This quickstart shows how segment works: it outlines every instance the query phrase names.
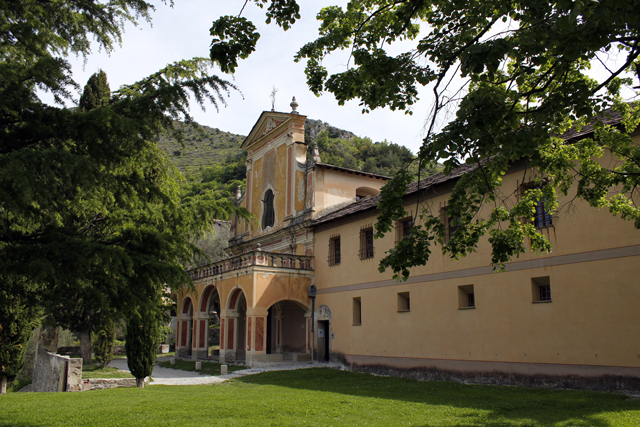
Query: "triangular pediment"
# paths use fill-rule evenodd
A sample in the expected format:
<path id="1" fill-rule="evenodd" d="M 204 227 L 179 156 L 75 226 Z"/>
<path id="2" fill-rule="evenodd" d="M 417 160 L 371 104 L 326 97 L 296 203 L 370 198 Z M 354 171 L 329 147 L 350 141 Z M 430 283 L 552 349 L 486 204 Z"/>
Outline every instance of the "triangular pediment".
<path id="1" fill-rule="evenodd" d="M 262 140 L 264 138 L 276 133 L 280 127 L 286 126 L 291 119 L 292 114 L 270 111 L 264 111 L 258 120 L 254 125 L 251 131 L 240 147 L 245 150 Z"/>

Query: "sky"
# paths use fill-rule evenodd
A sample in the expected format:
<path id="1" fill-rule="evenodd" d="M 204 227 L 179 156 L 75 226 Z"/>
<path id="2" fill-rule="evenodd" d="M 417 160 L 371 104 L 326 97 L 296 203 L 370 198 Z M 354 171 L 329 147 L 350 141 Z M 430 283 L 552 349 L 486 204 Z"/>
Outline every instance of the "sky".
<path id="1" fill-rule="evenodd" d="M 255 51 L 245 60 L 241 60 L 234 75 L 223 74 L 216 66 L 211 72 L 235 84 L 240 92 L 232 90 L 225 106 L 221 106 L 218 112 L 213 105 L 207 105 L 203 112 L 197 104 L 192 105 L 191 114 L 198 123 L 241 135 L 247 135 L 262 112 L 271 109 L 271 91 L 277 89 L 275 111 L 290 112 L 291 97 L 296 96 L 299 113 L 349 131 L 361 137 L 369 137 L 375 142 L 384 140 L 406 146 L 415 154 L 421 144 L 432 99 L 429 88 L 419 88 L 419 100 L 413 107 L 413 115 L 387 109 L 377 109 L 365 115 L 356 100 L 340 106 L 330 92 L 317 97 L 308 90 L 304 72 L 305 62 L 295 63 L 293 58 L 300 47 L 318 37 L 316 15 L 322 7 L 347 4 L 347 0 L 298 0 L 302 17 L 286 32 L 275 24 L 265 25 L 265 11 L 249 0 L 241 15 L 253 21 L 261 35 Z M 91 75 L 101 69 L 106 72 L 112 90 L 139 80 L 175 61 L 196 57 L 208 57 L 211 40 L 209 30 L 214 20 L 223 15 L 238 15 L 245 0 L 176 0 L 173 8 L 159 0 L 151 0 L 157 3 L 151 25 L 142 20 L 138 26 L 126 25 L 122 45 L 109 55 L 96 48 L 85 62 L 80 58 L 69 58 L 75 81 L 82 87 Z M 340 52 L 325 59 L 323 63 L 331 74 L 344 71 L 348 68 L 349 52 Z M 611 53 L 605 60 L 616 63 L 624 59 L 624 54 L 617 58 Z M 391 54 L 398 54 L 406 45 L 398 45 L 387 51 Z M 598 78 L 601 71 L 596 67 L 589 73 Z"/>
<path id="2" fill-rule="evenodd" d="M 369 137 L 375 142 L 384 140 L 405 146 L 416 153 L 422 141 L 423 129 L 429 106 L 427 89 L 422 90 L 421 102 L 416 103 L 412 116 L 401 111 L 375 110 L 365 115 L 356 100 L 340 106 L 330 92 L 317 97 L 308 90 L 304 71 L 305 63 L 294 63 L 294 55 L 301 46 L 317 37 L 319 24 L 315 17 L 320 8 L 333 4 L 345 5 L 347 0 L 322 1 L 300 0 L 301 18 L 286 32 L 274 24 L 266 25 L 264 11 L 250 1 L 241 15 L 253 21 L 261 35 L 255 52 L 245 60 L 241 60 L 234 75 L 223 74 L 216 66 L 212 72 L 236 85 L 241 92 L 232 91 L 227 100 L 227 106 L 217 111 L 213 105 L 207 105 L 204 112 L 195 103 L 191 108 L 191 114 L 198 123 L 241 135 L 247 135 L 262 112 L 271 109 L 270 93 L 277 88 L 275 111 L 290 112 L 292 96 L 296 97 L 299 112 L 312 119 L 321 120 L 341 129 L 348 130 L 361 137 Z M 82 87 L 91 75 L 101 69 L 106 71 L 111 89 L 140 80 L 172 62 L 197 56 L 208 57 L 211 40 L 209 33 L 212 22 L 222 15 L 238 15 L 245 1 L 239 0 L 177 0 L 172 8 L 158 1 L 151 25 L 143 21 L 137 27 L 126 25 L 121 46 L 109 55 L 95 48 L 84 64 L 83 58 L 69 58 L 73 71 L 74 80 Z M 347 70 L 348 53 L 343 55 L 333 55 L 324 62 L 330 73 Z"/>

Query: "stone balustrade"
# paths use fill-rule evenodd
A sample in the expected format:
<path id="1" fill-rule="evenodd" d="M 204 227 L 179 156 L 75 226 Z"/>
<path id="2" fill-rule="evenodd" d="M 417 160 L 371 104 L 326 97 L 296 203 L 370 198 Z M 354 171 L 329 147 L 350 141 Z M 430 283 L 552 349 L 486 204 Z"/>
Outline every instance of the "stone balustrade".
<path id="1" fill-rule="evenodd" d="M 232 271 L 254 266 L 259 266 L 303 270 L 313 270 L 313 256 L 308 256 L 261 251 L 255 250 L 228 259 L 216 262 L 206 266 L 190 270 L 189 273 L 192 280 L 220 275 Z"/>

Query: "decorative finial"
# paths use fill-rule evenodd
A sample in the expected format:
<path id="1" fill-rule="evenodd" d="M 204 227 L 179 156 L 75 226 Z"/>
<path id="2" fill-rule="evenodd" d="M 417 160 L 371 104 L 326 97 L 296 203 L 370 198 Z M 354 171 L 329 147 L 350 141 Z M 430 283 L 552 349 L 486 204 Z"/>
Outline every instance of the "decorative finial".
<path id="1" fill-rule="evenodd" d="M 298 104 L 296 101 L 295 95 L 292 99 L 292 101 L 290 104 L 290 105 L 292 109 L 291 114 L 299 114 L 299 112 L 297 110 Z"/>
<path id="2" fill-rule="evenodd" d="M 321 161 L 321 160 L 317 143 L 314 142 L 313 149 L 313 162 L 316 163 L 320 163 Z"/>
<path id="3" fill-rule="evenodd" d="M 270 96 L 272 103 L 272 107 L 271 111 L 275 111 L 275 98 L 278 91 L 278 90 L 274 85 Z"/>
<path id="4" fill-rule="evenodd" d="M 236 200 L 239 200 L 241 198 L 242 194 L 241 186 L 239 185 L 237 186 L 236 195 Z"/>

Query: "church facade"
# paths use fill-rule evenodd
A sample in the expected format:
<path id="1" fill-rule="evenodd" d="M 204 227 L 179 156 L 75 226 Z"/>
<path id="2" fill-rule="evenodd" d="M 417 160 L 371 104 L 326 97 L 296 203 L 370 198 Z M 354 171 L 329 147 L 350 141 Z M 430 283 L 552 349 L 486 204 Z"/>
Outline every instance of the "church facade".
<path id="1" fill-rule="evenodd" d="M 317 151 L 308 156 L 304 136 L 305 116 L 298 113 L 294 99 L 292 113 L 263 112 L 241 147 L 247 152 L 247 187 L 237 200 L 258 219 L 252 224 L 239 219 L 233 221 L 227 259 L 190 272 L 198 292 L 182 291 L 178 298 L 177 353 L 197 358 L 208 358 L 208 329 L 213 313 L 220 317 L 220 361 L 243 361 L 252 366 L 291 360 L 338 360 L 352 368 L 432 379 L 451 379 L 463 381 L 605 389 L 640 389 L 640 281 L 640 235 L 631 223 L 577 201 L 554 217 L 542 211 L 534 224 L 552 243 L 554 252 L 537 255 L 529 252 L 506 264 L 506 272 L 493 273 L 488 240 L 482 240 L 476 252 L 454 262 L 435 248 L 426 266 L 413 268 L 408 282 L 395 281 L 390 272 L 380 273 L 377 268 L 381 258 L 411 226 L 417 207 L 440 213 L 445 219 L 448 195 L 464 167 L 449 176 L 434 175 L 411 187 L 405 196 L 407 217 L 397 223 L 396 232 L 373 240 L 378 195 L 387 178 L 322 163 Z M 536 171 L 516 163 L 502 181 L 508 204 L 535 180 Z M 309 287 L 317 289 L 313 316 Z"/>

